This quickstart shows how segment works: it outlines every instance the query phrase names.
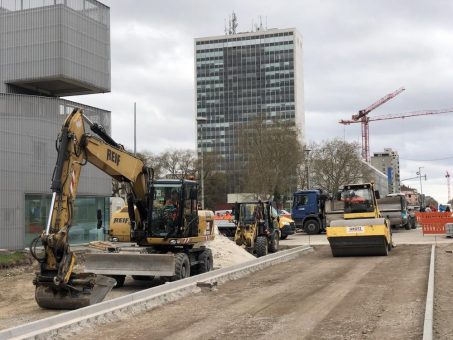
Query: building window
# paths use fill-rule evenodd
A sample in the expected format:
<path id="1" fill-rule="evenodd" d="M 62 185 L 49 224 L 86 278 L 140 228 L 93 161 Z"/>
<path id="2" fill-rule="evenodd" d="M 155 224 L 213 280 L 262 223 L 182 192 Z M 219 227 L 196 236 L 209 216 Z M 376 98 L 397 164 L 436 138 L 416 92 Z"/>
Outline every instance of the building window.
<path id="1" fill-rule="evenodd" d="M 84 243 L 97 240 L 104 240 L 103 229 L 97 229 L 97 209 L 101 209 L 103 213 L 103 227 L 108 231 L 110 216 L 110 206 L 108 197 L 83 196 L 76 199 L 72 224 L 69 234 L 69 241 L 71 244 Z M 40 235 L 46 226 L 50 208 L 51 199 L 51 195 L 39 194 L 25 194 L 25 244 L 29 245 L 33 239 Z"/>

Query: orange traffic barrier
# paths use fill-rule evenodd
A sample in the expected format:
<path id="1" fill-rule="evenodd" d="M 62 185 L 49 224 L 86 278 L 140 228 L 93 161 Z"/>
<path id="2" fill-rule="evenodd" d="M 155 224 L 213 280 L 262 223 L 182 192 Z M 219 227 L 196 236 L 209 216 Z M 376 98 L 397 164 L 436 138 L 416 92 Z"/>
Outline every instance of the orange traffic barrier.
<path id="1" fill-rule="evenodd" d="M 447 223 L 453 223 L 453 218 L 451 212 L 416 212 L 415 215 L 418 223 L 422 226 L 423 234 L 446 234 L 445 225 Z"/>

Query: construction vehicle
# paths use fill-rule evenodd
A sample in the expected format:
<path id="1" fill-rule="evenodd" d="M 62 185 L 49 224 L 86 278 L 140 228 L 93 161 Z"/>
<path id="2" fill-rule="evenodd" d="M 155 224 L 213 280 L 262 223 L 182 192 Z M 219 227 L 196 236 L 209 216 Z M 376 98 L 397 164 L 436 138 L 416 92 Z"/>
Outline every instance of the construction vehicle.
<path id="1" fill-rule="evenodd" d="M 236 203 L 234 209 L 235 220 L 237 224 L 234 240 L 238 246 L 244 246 L 250 252 L 258 257 L 264 256 L 271 252 L 277 252 L 279 248 L 280 230 L 278 225 L 279 217 L 276 210 L 272 206 L 272 202 L 268 201 L 256 201 L 252 202 L 248 202 Z"/>
<path id="2" fill-rule="evenodd" d="M 285 239 L 290 235 L 294 235 L 296 231 L 296 227 L 295 222 L 292 218 L 286 216 L 280 215 L 278 217 L 278 224 L 280 231 L 280 239 L 284 240 Z M 274 206 L 270 209 L 275 210 Z"/>
<path id="3" fill-rule="evenodd" d="M 292 206 L 291 216 L 295 223 L 296 228 L 311 235 L 320 233 L 325 230 L 327 225 L 326 202 L 330 196 L 327 193 L 320 189 L 318 190 L 302 190 L 298 191 L 293 194 L 293 208 Z"/>
<path id="4" fill-rule="evenodd" d="M 33 282 L 36 287 L 35 298 L 40 307 L 54 309 L 74 309 L 100 302 L 115 284 L 122 284 L 113 278 L 95 273 L 74 273 L 75 257 L 69 246 L 69 237 L 80 174 L 83 165 L 90 163 L 115 179 L 128 184 L 127 207 L 130 224 L 131 240 L 139 246 L 140 253 L 136 254 L 107 253 L 103 254 L 92 254 L 91 260 L 97 268 L 114 269 L 113 276 L 121 282 L 126 274 L 139 276 L 156 275 L 178 279 L 190 276 L 191 268 L 198 272 L 209 271 L 212 267 L 212 255 L 210 250 L 204 246 L 204 241 L 213 239 L 212 226 L 206 217 L 198 217 L 197 198 L 198 186 L 195 181 L 183 180 L 153 180 L 153 169 L 145 166 L 144 162 L 127 151 L 113 140 L 100 125 L 90 121 L 80 109 L 74 109 L 66 119 L 57 140 L 58 155 L 52 179 L 51 191 L 53 191 L 49 216 L 46 228 L 41 235 L 34 240 L 30 248 L 32 256 L 40 262 L 40 269 Z M 36 250 L 41 241 L 45 254 L 41 256 Z M 98 210 L 98 228 L 102 228 L 102 213 Z M 94 135 L 86 133 L 85 124 L 89 126 Z M 90 266 L 87 256 L 86 269 Z M 164 200 L 172 200 L 169 204 Z"/>
<path id="5" fill-rule="evenodd" d="M 219 217 L 217 216 L 218 212 L 216 210 L 214 219 L 219 233 L 233 240 L 237 228 L 237 224 L 233 217 L 231 217 L 224 215 Z M 290 235 L 294 234 L 296 230 L 295 223 L 290 217 L 279 215 L 278 221 L 278 225 L 280 230 L 280 239 L 284 240 Z M 271 207 L 274 215 L 278 214 L 274 207 Z"/>
<path id="6" fill-rule="evenodd" d="M 389 220 L 391 227 L 396 229 L 403 228 L 410 231 L 411 227 L 410 222 L 408 216 L 407 206 L 407 202 L 404 193 L 393 193 L 388 195 L 377 200 L 379 208 L 383 217 L 387 218 Z"/>
<path id="7" fill-rule="evenodd" d="M 336 199 L 344 202 L 344 212 L 343 219 L 333 220 L 326 229 L 327 238 L 329 242 L 333 256 L 382 255 L 386 256 L 393 246 L 392 239 L 391 229 L 389 221 L 381 216 L 377 202 L 379 196 L 379 192 L 374 190 L 374 183 L 366 183 L 362 184 L 355 184 L 345 185 Z"/>

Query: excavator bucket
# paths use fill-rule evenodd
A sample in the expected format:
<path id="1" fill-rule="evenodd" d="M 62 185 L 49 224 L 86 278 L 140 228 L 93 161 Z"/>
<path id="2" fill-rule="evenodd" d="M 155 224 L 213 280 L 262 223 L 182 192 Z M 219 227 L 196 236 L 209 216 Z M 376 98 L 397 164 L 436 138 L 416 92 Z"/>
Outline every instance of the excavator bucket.
<path id="1" fill-rule="evenodd" d="M 53 282 L 53 278 L 40 276 L 37 280 L 35 294 L 35 298 L 38 304 L 41 308 L 52 309 L 71 310 L 84 307 L 101 302 L 109 292 L 116 284 L 116 280 L 106 276 L 89 273 L 81 273 L 72 275 L 67 287 L 56 286 Z"/>
<path id="2" fill-rule="evenodd" d="M 326 231 L 328 240 L 330 245 L 333 257 L 348 256 L 386 256 L 391 248 L 391 237 L 389 229 L 384 218 L 377 218 L 373 219 L 338 220 L 332 222 Z"/>

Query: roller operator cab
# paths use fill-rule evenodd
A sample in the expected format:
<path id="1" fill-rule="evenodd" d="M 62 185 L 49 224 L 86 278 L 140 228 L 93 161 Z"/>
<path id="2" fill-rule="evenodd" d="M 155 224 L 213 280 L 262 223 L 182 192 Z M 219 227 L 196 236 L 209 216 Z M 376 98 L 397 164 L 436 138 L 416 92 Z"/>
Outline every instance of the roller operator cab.
<path id="1" fill-rule="evenodd" d="M 344 210 L 343 219 L 333 220 L 326 229 L 327 238 L 331 248 L 333 256 L 387 255 L 392 247 L 392 239 L 390 223 L 387 219 L 382 217 L 377 204 L 379 193 L 375 191 L 373 183 L 366 183 L 362 184 L 355 184 L 345 185 L 341 192 L 337 196 L 337 200 L 343 201 L 344 205 Z"/>

